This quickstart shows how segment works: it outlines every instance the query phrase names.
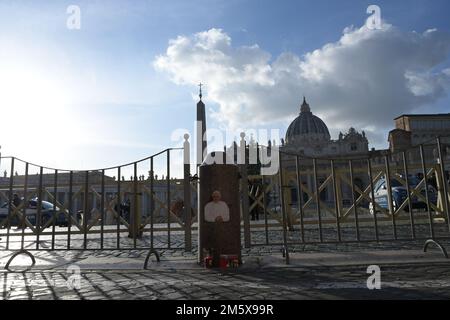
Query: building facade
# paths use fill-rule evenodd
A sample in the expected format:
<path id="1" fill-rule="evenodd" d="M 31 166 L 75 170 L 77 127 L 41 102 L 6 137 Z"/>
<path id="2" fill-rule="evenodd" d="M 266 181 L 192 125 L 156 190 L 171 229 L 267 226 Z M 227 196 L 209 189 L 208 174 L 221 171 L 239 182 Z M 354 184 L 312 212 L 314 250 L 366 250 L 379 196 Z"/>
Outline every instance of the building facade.
<path id="1" fill-rule="evenodd" d="M 388 139 L 390 147 L 390 151 L 393 153 L 409 149 L 422 144 L 426 145 L 436 143 L 436 138 L 441 137 L 443 143 L 448 145 L 450 134 L 450 113 L 446 114 L 434 114 L 402 115 L 394 119 L 395 127 L 391 132 L 390 130 Z"/>
<path id="2" fill-rule="evenodd" d="M 309 105 L 304 97 L 303 103 L 300 108 L 300 114 L 290 125 L 287 130 L 285 139 L 282 143 L 281 151 L 291 152 L 309 157 L 317 157 L 338 158 L 342 157 L 349 158 L 356 158 L 367 155 L 369 150 L 368 143 L 364 130 L 360 133 L 354 128 L 350 128 L 346 134 L 341 132 L 336 140 L 332 140 L 327 126 L 323 120 L 313 114 Z"/>

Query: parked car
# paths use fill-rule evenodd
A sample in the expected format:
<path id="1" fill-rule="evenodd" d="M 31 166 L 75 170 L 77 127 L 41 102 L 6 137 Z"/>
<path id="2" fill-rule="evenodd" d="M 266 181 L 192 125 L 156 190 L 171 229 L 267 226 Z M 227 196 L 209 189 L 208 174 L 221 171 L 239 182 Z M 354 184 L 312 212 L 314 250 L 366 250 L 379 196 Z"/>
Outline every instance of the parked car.
<path id="1" fill-rule="evenodd" d="M 377 204 L 382 208 L 389 209 L 388 198 L 387 182 L 385 177 L 383 177 L 374 185 L 374 197 Z M 395 179 L 391 179 L 390 185 L 391 184 L 393 206 L 393 210 L 396 211 L 407 198 L 407 188 Z M 427 209 L 427 204 L 423 200 L 418 198 L 418 196 L 413 196 L 411 199 L 411 204 L 414 209 Z M 428 194 L 430 203 L 436 205 L 437 201 L 437 190 L 432 186 L 428 184 Z M 422 181 L 418 178 L 413 176 L 408 177 L 409 186 L 411 191 Z M 374 214 L 374 207 L 373 202 L 369 202 L 369 210 L 371 214 Z M 423 187 L 420 192 L 425 199 L 425 191 Z M 404 208 L 405 211 L 409 211 L 409 205 L 407 204 Z"/>
<path id="2" fill-rule="evenodd" d="M 41 221 L 40 226 L 44 226 L 56 213 L 56 225 L 61 226 L 68 226 L 68 220 L 66 215 L 63 210 L 56 206 L 55 209 L 53 203 L 42 201 L 41 214 Z M 29 200 L 26 209 L 26 216 L 28 220 L 32 225 L 36 226 L 38 210 L 37 211 L 38 202 L 38 198 L 33 199 Z M 8 217 L 8 201 L 0 207 L 0 220 L 1 222 L 5 221 Z M 18 215 L 14 215 L 11 219 L 10 224 L 13 226 L 17 226 L 21 223 L 21 219 Z M 23 209 L 19 210 L 23 213 Z M 66 213 L 68 212 L 66 209 Z M 5 225 L 2 226 L 5 227 Z"/>

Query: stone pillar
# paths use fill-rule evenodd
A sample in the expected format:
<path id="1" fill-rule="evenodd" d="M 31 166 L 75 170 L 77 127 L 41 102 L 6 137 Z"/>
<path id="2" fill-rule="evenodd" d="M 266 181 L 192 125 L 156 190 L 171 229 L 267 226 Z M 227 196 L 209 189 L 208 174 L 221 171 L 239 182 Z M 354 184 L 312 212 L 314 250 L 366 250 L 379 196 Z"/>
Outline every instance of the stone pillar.
<path id="1" fill-rule="evenodd" d="M 239 171 L 237 165 L 225 164 L 213 164 L 209 165 L 207 160 L 199 169 L 200 186 L 199 193 L 198 219 L 199 229 L 199 237 L 198 262 L 203 263 L 206 254 L 209 253 L 213 256 L 213 267 L 218 267 L 220 254 L 237 255 L 241 263 L 240 215 L 239 190 Z M 228 209 L 229 217 L 222 222 L 208 222 L 216 213 L 221 212 Z M 217 195 L 216 191 L 220 191 L 220 201 L 217 201 Z M 218 160 L 222 157 L 222 153 L 216 152 Z M 214 197 L 216 201 L 213 201 L 213 193 L 215 193 Z"/>
<path id="2" fill-rule="evenodd" d="M 184 150 L 184 173 L 183 186 L 184 198 L 183 203 L 184 217 L 185 247 L 185 251 L 192 251 L 192 232 L 191 227 L 192 223 L 191 210 L 191 199 L 192 191 L 191 193 L 190 172 L 190 150 L 189 135 L 185 133 L 184 137 L 185 141 L 183 146 Z"/>

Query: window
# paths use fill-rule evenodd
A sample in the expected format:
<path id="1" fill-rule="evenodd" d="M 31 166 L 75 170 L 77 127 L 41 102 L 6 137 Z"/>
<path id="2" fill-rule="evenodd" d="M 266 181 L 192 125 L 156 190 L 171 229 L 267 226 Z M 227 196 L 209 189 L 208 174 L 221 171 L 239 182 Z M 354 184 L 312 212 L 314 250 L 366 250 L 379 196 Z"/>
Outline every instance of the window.
<path id="1" fill-rule="evenodd" d="M 351 151 L 356 151 L 358 148 L 356 143 L 351 143 L 350 147 Z"/>

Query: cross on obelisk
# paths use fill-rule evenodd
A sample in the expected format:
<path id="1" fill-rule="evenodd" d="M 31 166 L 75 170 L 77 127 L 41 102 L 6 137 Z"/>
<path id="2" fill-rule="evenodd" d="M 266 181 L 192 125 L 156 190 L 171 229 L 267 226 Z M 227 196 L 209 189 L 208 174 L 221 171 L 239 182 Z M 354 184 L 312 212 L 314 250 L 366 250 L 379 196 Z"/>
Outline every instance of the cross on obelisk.
<path id="1" fill-rule="evenodd" d="M 199 91 L 199 95 L 201 101 L 202 99 L 202 88 L 203 84 L 201 82 L 199 85 L 200 90 Z"/>

